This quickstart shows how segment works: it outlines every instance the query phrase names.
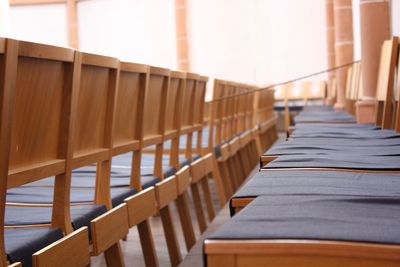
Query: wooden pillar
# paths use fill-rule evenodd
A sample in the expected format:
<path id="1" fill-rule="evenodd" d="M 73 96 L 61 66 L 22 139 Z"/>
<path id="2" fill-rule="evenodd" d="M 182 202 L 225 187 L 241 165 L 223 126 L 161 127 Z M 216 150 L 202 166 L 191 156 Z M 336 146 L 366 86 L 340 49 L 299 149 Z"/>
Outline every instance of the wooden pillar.
<path id="1" fill-rule="evenodd" d="M 389 0 L 377 0 L 373 1 L 369 0 L 360 0 L 360 15 L 361 37 L 362 68 L 362 73 L 363 95 L 362 100 L 357 103 L 356 115 L 358 123 L 375 123 L 376 92 L 381 47 L 383 42 L 391 37 L 390 14 Z"/>
<path id="2" fill-rule="evenodd" d="M 79 48 L 78 30 L 77 13 L 77 5 L 76 0 L 67 0 L 66 5 L 67 3 L 67 15 L 68 35 L 68 42 L 70 47 L 77 49 Z"/>
<path id="3" fill-rule="evenodd" d="M 353 33 L 352 10 L 352 0 L 334 0 L 334 12 L 335 34 L 335 61 L 337 66 L 338 66 L 350 63 L 353 61 Z M 337 100 L 335 106 L 335 110 L 343 110 L 345 106 L 345 96 L 348 67 L 342 68 L 336 71 L 337 83 Z"/>
<path id="4" fill-rule="evenodd" d="M 334 15 L 334 11 L 333 0 L 326 0 L 326 27 L 327 49 L 327 57 L 328 69 L 334 68 L 336 66 L 335 61 L 335 32 Z M 328 104 L 334 104 L 333 101 L 334 101 L 333 96 L 333 88 L 331 88 L 332 82 L 331 82 L 335 76 L 335 71 L 334 73 L 333 71 L 328 73 Z"/>
<path id="5" fill-rule="evenodd" d="M 176 31 L 176 35 L 177 59 L 178 69 L 185 71 L 189 71 L 189 55 L 188 47 L 187 24 L 187 20 L 186 22 L 187 14 L 187 5 L 186 0 L 175 0 L 175 9 Z"/>

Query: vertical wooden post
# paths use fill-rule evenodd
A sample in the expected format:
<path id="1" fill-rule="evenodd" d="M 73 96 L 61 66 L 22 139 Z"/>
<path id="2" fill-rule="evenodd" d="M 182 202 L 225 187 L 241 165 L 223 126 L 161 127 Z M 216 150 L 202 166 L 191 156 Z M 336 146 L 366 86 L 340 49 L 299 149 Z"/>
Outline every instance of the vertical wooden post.
<path id="1" fill-rule="evenodd" d="M 385 40 L 390 39 L 391 34 L 389 1 L 385 0 L 379 1 L 370 1 L 360 0 L 360 7 L 361 44 L 362 62 L 362 75 L 363 93 L 362 100 L 357 103 L 356 116 L 357 114 L 357 122 L 362 123 L 371 123 L 375 122 L 376 94 L 377 82 L 381 48 L 382 44 Z"/>
<path id="2" fill-rule="evenodd" d="M 189 69 L 189 55 L 188 46 L 187 25 L 186 21 L 187 13 L 187 5 L 186 0 L 175 0 L 175 13 L 176 29 L 177 61 L 177 65 L 178 69 L 186 71 L 190 70 Z"/>
<path id="3" fill-rule="evenodd" d="M 326 0 L 326 27 L 327 49 L 327 57 L 328 69 L 334 68 L 335 66 L 335 28 L 334 17 L 333 0 Z M 332 82 L 333 77 L 334 78 L 335 74 L 333 71 L 328 73 L 328 104 L 333 104 L 334 99 L 333 94 L 333 89 L 335 88 L 331 88 Z"/>
<path id="4" fill-rule="evenodd" d="M 344 65 L 353 62 L 353 33 L 352 10 L 352 0 L 334 0 L 334 11 L 335 33 L 335 53 L 336 65 Z M 345 106 L 345 96 L 346 84 L 348 68 L 342 68 L 336 71 L 337 83 L 337 100 L 335 105 L 335 109 L 339 110 L 343 110 Z"/>

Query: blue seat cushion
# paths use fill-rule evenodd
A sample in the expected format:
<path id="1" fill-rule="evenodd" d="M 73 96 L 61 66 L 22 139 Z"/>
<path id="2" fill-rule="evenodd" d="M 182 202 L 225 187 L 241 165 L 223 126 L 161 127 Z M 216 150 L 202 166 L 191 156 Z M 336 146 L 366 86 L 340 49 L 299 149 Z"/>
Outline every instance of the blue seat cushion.
<path id="1" fill-rule="evenodd" d="M 259 196 L 208 238 L 215 239 L 249 239 L 260 240 L 283 239 L 346 241 L 379 243 L 388 244 L 400 244 L 400 198 L 390 197 L 354 197 L 332 196 L 311 196 L 307 195 L 293 196 L 284 195 L 280 196 Z"/>
<path id="2" fill-rule="evenodd" d="M 380 173 L 354 172 L 348 172 L 334 171 L 330 172 L 299 170 L 295 171 L 285 170 L 275 170 L 277 171 L 259 172 L 253 176 L 234 194 L 233 198 L 255 198 L 259 196 L 283 195 L 306 195 L 337 196 L 392 197 L 400 198 L 400 174 Z M 235 213 L 231 206 L 231 214 Z"/>
<path id="3" fill-rule="evenodd" d="M 6 206 L 5 217 L 5 225 L 8 226 L 26 225 L 45 224 L 49 224 L 51 221 L 52 211 L 52 207 L 40 207 L 18 206 Z M 90 221 L 106 212 L 105 206 L 101 205 L 77 205 L 75 206 L 71 206 L 71 219 L 74 229 L 78 229 L 83 226 L 90 226 Z"/>
<path id="4" fill-rule="evenodd" d="M 367 170 L 394 171 L 400 170 L 400 156 L 368 156 L 336 154 L 319 155 L 314 154 L 312 155 L 286 155 L 280 156 L 263 167 L 263 169 L 288 168 L 321 168 L 344 169 Z"/>
<path id="5" fill-rule="evenodd" d="M 146 175 L 141 177 L 142 187 L 142 189 L 145 189 L 155 185 L 156 184 L 162 180 L 158 177 L 157 177 L 150 175 Z"/>
<path id="6" fill-rule="evenodd" d="M 342 154 L 346 155 L 363 156 L 400 156 L 400 147 L 396 146 L 384 147 L 380 146 L 358 147 L 352 147 L 340 145 L 329 145 L 329 141 L 327 145 L 311 145 L 297 144 L 295 140 L 287 141 L 278 143 L 268 150 L 264 155 L 268 156 L 291 155 L 309 155 L 313 154 L 326 155 Z"/>
<path id="7" fill-rule="evenodd" d="M 53 188 L 49 187 L 41 187 L 36 186 L 32 187 L 19 187 L 7 190 L 7 202 L 16 203 L 48 204 L 53 202 Z M 134 189 L 129 188 L 129 179 L 124 180 L 122 179 L 118 181 L 118 186 L 113 186 L 111 189 L 111 199 L 114 207 L 115 206 L 123 202 L 126 197 L 133 195 L 138 192 Z M 94 201 L 94 188 L 87 187 L 89 188 L 71 188 L 71 203 L 85 203 Z M 144 183 L 148 183 L 149 178 L 143 178 Z"/>
<path id="8" fill-rule="evenodd" d="M 5 229 L 4 233 L 5 237 L 5 248 L 8 258 L 10 262 L 21 262 L 24 267 L 28 266 L 32 266 L 32 254 L 58 240 L 63 237 L 62 231 L 56 228 L 17 228 L 13 229 Z"/>

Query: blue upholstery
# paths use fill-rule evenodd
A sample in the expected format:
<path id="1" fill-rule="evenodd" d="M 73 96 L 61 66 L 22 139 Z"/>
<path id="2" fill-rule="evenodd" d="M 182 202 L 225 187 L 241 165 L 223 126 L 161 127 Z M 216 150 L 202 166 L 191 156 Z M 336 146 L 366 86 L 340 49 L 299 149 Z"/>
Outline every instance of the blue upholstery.
<path id="1" fill-rule="evenodd" d="M 16 228 L 14 229 L 5 229 L 4 236 L 5 234 L 5 248 L 8 258 L 10 262 L 21 262 L 24 267 L 32 266 L 32 254 L 58 240 L 63 237 L 62 231 L 56 228 Z"/>
<path id="2" fill-rule="evenodd" d="M 348 155 L 339 154 L 319 155 L 314 154 L 312 155 L 286 155 L 280 156 L 263 167 L 263 169 L 286 168 L 327 168 L 346 169 L 369 170 L 394 171 L 400 170 L 400 156 L 370 156 Z"/>
<path id="3" fill-rule="evenodd" d="M 275 145 L 267 151 L 264 155 L 268 156 L 283 155 L 309 155 L 313 154 L 326 155 L 334 155 L 338 154 L 351 155 L 358 156 L 356 155 L 365 156 L 400 156 L 400 148 L 397 146 L 384 147 L 380 146 L 372 147 L 363 147 L 365 146 L 357 147 L 353 147 L 338 145 L 329 145 L 329 141 L 327 145 L 303 145 L 301 144 L 297 145 L 295 141 L 289 141 L 285 142 L 282 142 Z"/>
<path id="4" fill-rule="evenodd" d="M 53 188 L 47 187 L 18 187 L 7 190 L 7 201 L 14 203 L 21 203 L 44 204 L 48 204 L 53 202 Z M 71 203 L 85 203 L 94 201 L 94 188 L 71 188 Z M 126 186 L 111 188 L 111 197 L 113 206 L 117 206 L 118 204 L 122 203 L 125 198 L 133 195 L 138 192 L 134 189 L 129 189 L 129 180 L 126 180 Z M 142 177 L 142 180 L 146 188 L 151 184 L 159 180 L 159 178 Z"/>
<path id="5" fill-rule="evenodd" d="M 359 196 L 365 197 L 372 196 L 400 198 L 400 174 L 375 173 L 357 172 L 323 171 L 313 171 L 301 170 L 293 171 L 287 170 L 281 171 L 258 172 L 253 176 L 234 194 L 233 198 L 255 198 L 259 196 L 270 195 L 292 195 L 349 196 Z M 231 214 L 235 213 L 231 205 Z"/>
<path id="6" fill-rule="evenodd" d="M 51 221 L 51 217 L 52 207 L 39 207 L 17 206 L 6 206 L 5 219 L 5 225 L 8 226 L 24 225 L 45 224 L 49 224 Z M 76 230 L 83 226 L 90 226 L 90 221 L 97 217 L 106 212 L 105 206 L 101 205 L 78 205 L 74 206 L 71 206 L 71 218 L 72 224 Z"/>
<path id="7" fill-rule="evenodd" d="M 208 239 L 281 239 L 322 240 L 368 242 L 390 244 L 400 244 L 400 198 L 390 197 L 354 197 L 332 196 L 320 196 L 298 195 L 294 196 L 282 195 L 260 196 L 254 200 L 219 229 L 210 235 Z"/>

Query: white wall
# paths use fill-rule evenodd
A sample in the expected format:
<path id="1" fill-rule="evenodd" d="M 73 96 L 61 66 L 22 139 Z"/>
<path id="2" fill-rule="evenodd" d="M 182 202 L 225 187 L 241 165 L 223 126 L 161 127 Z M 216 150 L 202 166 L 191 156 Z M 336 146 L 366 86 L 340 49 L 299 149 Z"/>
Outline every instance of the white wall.
<path id="1" fill-rule="evenodd" d="M 49 5 L 16 6 L 10 7 L 9 14 L 10 19 L 9 24 L 9 36 L 18 39 L 63 46 L 68 46 L 68 37 L 66 17 L 66 5 L 62 4 L 53 4 Z"/>
<path id="2" fill-rule="evenodd" d="M 9 5 L 8 0 L 0 0 L 0 36 L 7 36 L 9 31 Z"/>
<path id="3" fill-rule="evenodd" d="M 292 0 L 189 0 L 189 13 L 190 53 L 191 67 L 193 71 L 216 77 L 261 85 L 266 83 L 283 81 L 325 69 L 326 65 L 326 42 L 325 1 L 307 0 L 296 1 Z"/>
<path id="4" fill-rule="evenodd" d="M 325 1 L 318 0 L 188 0 L 188 27 L 191 70 L 209 76 L 262 85 L 267 83 L 283 81 L 325 69 L 326 63 Z M 176 69 L 176 45 L 174 7 L 174 0 L 87 0 L 78 2 L 79 41 L 81 50 L 119 57 L 124 60 L 149 64 Z M 14 6 L 9 9 L 0 8 L 3 24 L 0 20 L 0 30 L 8 29 L 11 37 L 60 45 L 67 45 L 66 5 L 54 4 L 33 6 Z M 360 59 L 359 0 L 353 0 L 353 14 L 355 59 Z M 400 35 L 400 0 L 392 0 L 392 22 L 393 34 Z M 7 13 L 9 13 L 9 22 L 7 26 Z M 3 5 L 8 0 L 0 0 Z"/>
<path id="5" fill-rule="evenodd" d="M 392 0 L 391 4 L 392 12 L 392 34 L 395 36 L 400 36 L 400 0 Z"/>
<path id="6" fill-rule="evenodd" d="M 176 46 L 175 27 L 174 0 L 93 0 L 91 1 L 83 1 L 78 3 L 78 13 L 79 35 L 80 46 L 81 50 L 104 54 L 118 57 L 124 60 L 170 68 L 176 68 Z"/>

